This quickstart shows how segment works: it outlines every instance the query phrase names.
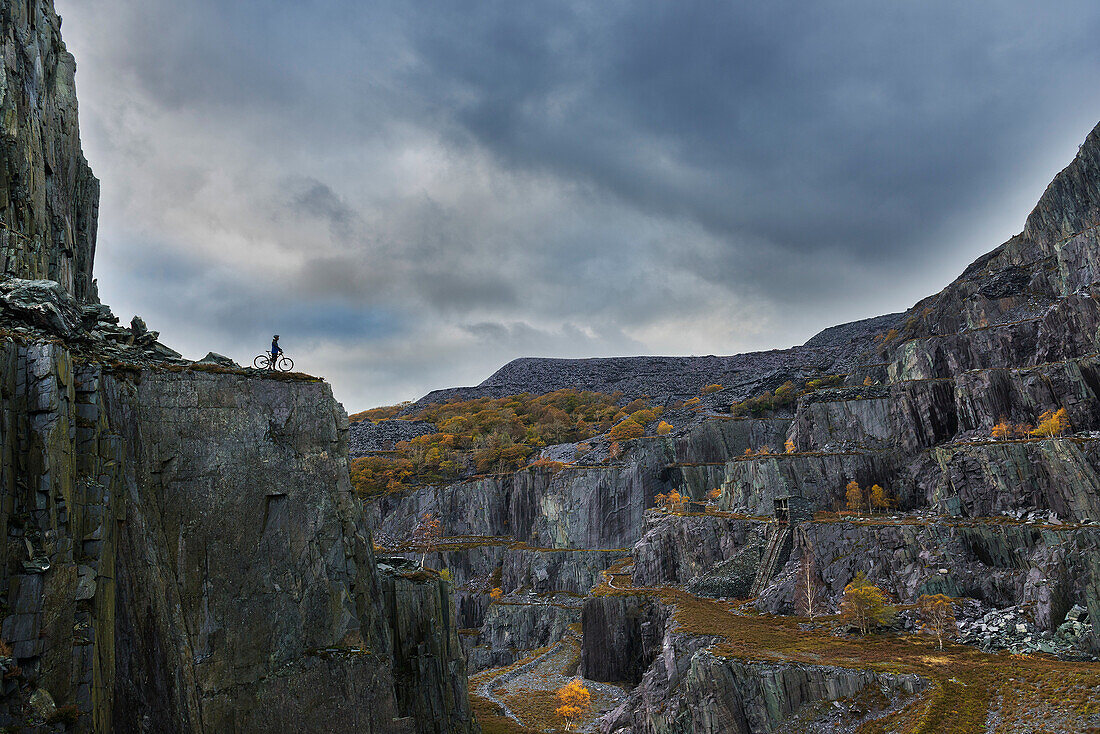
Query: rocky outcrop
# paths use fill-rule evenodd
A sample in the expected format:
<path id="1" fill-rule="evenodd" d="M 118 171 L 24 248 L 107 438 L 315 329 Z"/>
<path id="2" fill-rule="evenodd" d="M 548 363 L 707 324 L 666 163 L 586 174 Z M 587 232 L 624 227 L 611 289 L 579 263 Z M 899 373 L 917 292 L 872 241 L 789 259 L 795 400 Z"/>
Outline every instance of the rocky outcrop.
<path id="1" fill-rule="evenodd" d="M 444 734 L 476 731 L 468 700 L 466 660 L 454 621 L 453 602 L 449 583 L 433 572 L 417 570 L 415 564 L 409 562 L 405 565 L 380 563 L 383 605 L 392 635 L 392 665 L 398 711 L 414 725 L 417 732 Z"/>
<path id="2" fill-rule="evenodd" d="M 0 66 L 0 116 L 4 120 L 0 140 L 0 272 L 20 278 L 53 280 L 80 301 L 97 301 L 92 278 L 98 210 L 99 186 L 81 152 L 74 81 L 75 61 L 60 38 L 61 22 L 49 1 L 39 0 L 32 2 L 4 3 L 0 10 L 0 36 L 3 40 L 3 62 Z"/>
<path id="3" fill-rule="evenodd" d="M 595 596 L 585 602 L 582 617 L 583 638 L 581 652 L 581 671 L 586 678 L 599 681 L 621 683 L 636 686 L 653 660 L 661 651 L 668 614 L 667 608 L 654 603 L 649 597 L 641 596 Z"/>
<path id="4" fill-rule="evenodd" d="M 395 698 L 392 639 L 416 621 L 452 620 L 446 590 L 437 586 L 434 594 L 396 593 L 386 612 L 367 532 L 347 478 L 345 444 L 346 419 L 322 381 L 282 381 L 188 371 L 111 371 L 79 361 L 59 345 L 0 342 L 0 437 L 2 444 L 0 527 L 7 533 L 0 584 L 9 589 L 9 609 L 1 630 L 28 687 L 3 698 L 9 722 L 21 721 L 22 691 L 43 689 L 57 705 L 77 705 L 89 729 L 117 731 L 272 730 L 291 714 L 307 729 L 321 731 L 415 731 L 444 711 L 452 724 L 438 731 L 471 731 L 461 650 L 453 633 L 434 650 L 435 668 L 413 668 L 424 703 Z"/>
<path id="5" fill-rule="evenodd" d="M 705 649 L 694 652 L 682 651 L 679 658 L 690 662 L 682 672 L 650 671 L 626 702 L 602 720 L 601 731 L 607 734 L 759 734 L 776 731 L 803 710 L 824 702 L 842 702 L 868 689 L 894 700 L 903 700 L 926 688 L 928 684 L 916 675 L 899 675 L 833 666 L 774 663 L 755 663 L 723 658 Z M 822 718 L 814 712 L 811 720 Z M 826 727 L 816 731 L 836 730 Z"/>

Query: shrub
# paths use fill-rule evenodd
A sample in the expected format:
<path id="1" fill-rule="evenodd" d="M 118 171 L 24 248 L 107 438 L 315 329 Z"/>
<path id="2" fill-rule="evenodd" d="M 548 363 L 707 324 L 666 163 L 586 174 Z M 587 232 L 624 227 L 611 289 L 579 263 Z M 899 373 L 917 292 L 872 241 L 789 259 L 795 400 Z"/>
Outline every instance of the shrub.
<path id="1" fill-rule="evenodd" d="M 708 492 L 707 496 L 710 501 L 715 502 L 718 500 L 721 494 L 721 490 L 718 488 L 713 488 Z"/>
<path id="2" fill-rule="evenodd" d="M 657 435 L 661 436 L 669 434 L 673 429 L 672 425 L 664 421 L 660 421 L 655 431 Z"/>
<path id="3" fill-rule="evenodd" d="M 44 724 L 49 725 L 64 724 L 71 725 L 75 725 L 78 721 L 81 715 L 80 709 L 75 705 L 66 705 L 57 708 L 46 717 Z"/>
<path id="4" fill-rule="evenodd" d="M 701 390 L 701 395 L 707 395 L 715 393 L 722 390 L 723 386 L 720 384 L 715 383 L 704 386 Z"/>
<path id="5" fill-rule="evenodd" d="M 353 423 L 365 421 L 377 422 L 381 420 L 391 419 L 397 416 L 400 412 L 411 404 L 411 401 L 406 401 L 395 405 L 379 407 L 353 414 L 349 416 L 349 421 Z"/>
<path id="6" fill-rule="evenodd" d="M 838 385 L 843 382 L 844 375 L 826 375 L 826 376 L 808 381 L 806 387 L 808 391 L 813 391 Z"/>
<path id="7" fill-rule="evenodd" d="M 644 427 L 631 418 L 627 418 L 612 428 L 608 434 L 611 439 L 615 441 L 619 441 L 632 439 L 640 437 L 644 435 Z"/>
<path id="8" fill-rule="evenodd" d="M 895 608 L 889 604 L 885 593 L 876 586 L 872 585 L 861 570 L 845 588 L 841 602 L 841 614 L 844 619 L 856 625 L 865 636 L 872 627 L 887 625 L 893 620 L 896 614 Z"/>
<path id="9" fill-rule="evenodd" d="M 652 410 L 648 408 L 636 411 L 631 414 L 630 418 L 639 424 L 644 426 L 656 420 L 656 413 Z"/>

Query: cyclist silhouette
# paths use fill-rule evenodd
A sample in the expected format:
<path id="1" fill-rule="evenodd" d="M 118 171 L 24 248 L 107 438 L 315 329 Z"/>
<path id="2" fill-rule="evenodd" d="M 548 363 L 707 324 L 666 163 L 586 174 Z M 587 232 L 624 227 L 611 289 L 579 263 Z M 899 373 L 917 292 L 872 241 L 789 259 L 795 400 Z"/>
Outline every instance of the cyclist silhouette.
<path id="1" fill-rule="evenodd" d="M 273 370 L 283 372 L 289 372 L 293 370 L 294 365 L 292 360 L 288 357 L 278 343 L 279 335 L 274 335 L 272 339 L 270 351 L 261 354 L 256 357 L 253 362 L 253 366 L 257 369 Z"/>

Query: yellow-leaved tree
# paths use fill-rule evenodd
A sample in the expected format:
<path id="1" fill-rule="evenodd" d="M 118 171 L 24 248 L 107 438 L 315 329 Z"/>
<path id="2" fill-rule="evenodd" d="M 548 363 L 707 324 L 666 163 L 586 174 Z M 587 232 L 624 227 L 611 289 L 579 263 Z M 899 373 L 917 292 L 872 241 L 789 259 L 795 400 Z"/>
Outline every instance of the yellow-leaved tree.
<path id="1" fill-rule="evenodd" d="M 840 611 L 843 618 L 858 627 L 863 635 L 867 634 L 871 628 L 888 624 L 893 621 L 896 611 L 880 588 L 870 583 L 861 570 L 852 581 L 845 587 L 841 601 Z"/>
<path id="2" fill-rule="evenodd" d="M 1069 429 L 1070 425 L 1067 412 L 1065 408 L 1060 408 L 1056 411 L 1045 411 L 1040 416 L 1038 425 L 1031 432 L 1032 436 L 1040 436 L 1052 437 L 1064 434 Z"/>
<path id="3" fill-rule="evenodd" d="M 890 500 L 885 491 L 880 485 L 874 484 L 869 493 L 869 503 L 873 510 L 884 510 L 888 508 L 890 504 Z"/>
<path id="4" fill-rule="evenodd" d="M 957 632 L 957 624 L 953 606 L 954 602 L 952 598 L 942 594 L 922 595 L 918 600 L 921 622 L 921 631 L 936 637 L 939 649 L 943 650 L 943 641 L 945 637 L 949 638 L 954 637 Z"/>
<path id="5" fill-rule="evenodd" d="M 846 492 L 845 494 L 848 510 L 853 511 L 858 511 L 863 506 L 863 493 L 857 481 L 851 480 L 846 486 Z"/>
<path id="6" fill-rule="evenodd" d="M 655 429 L 655 433 L 659 436 L 667 435 L 673 430 L 673 426 L 667 422 L 662 420 L 658 424 L 657 428 Z"/>
<path id="7" fill-rule="evenodd" d="M 784 446 L 785 453 L 790 454 L 795 453 L 796 449 L 795 442 L 791 439 L 787 439 Z"/>
<path id="8" fill-rule="evenodd" d="M 609 431 L 608 435 L 614 441 L 619 441 L 632 439 L 640 437 L 644 435 L 644 430 L 643 426 L 632 418 L 627 418 L 616 425 Z"/>
<path id="9" fill-rule="evenodd" d="M 577 721 L 585 715 L 591 707 L 591 693 L 579 679 L 575 679 L 555 691 L 560 705 L 556 710 L 557 715 L 561 718 L 568 730 L 572 731 Z"/>

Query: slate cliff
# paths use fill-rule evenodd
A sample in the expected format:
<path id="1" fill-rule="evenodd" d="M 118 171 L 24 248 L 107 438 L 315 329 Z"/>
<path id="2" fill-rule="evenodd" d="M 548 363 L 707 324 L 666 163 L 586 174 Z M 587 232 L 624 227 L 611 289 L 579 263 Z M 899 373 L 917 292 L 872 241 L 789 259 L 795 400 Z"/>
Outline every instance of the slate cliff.
<path id="1" fill-rule="evenodd" d="M 359 501 L 350 490 L 347 466 L 347 418 L 324 381 L 304 375 L 272 377 L 231 366 L 191 363 L 157 342 L 138 319 L 125 329 L 97 297 L 92 279 L 98 187 L 79 150 L 72 56 L 64 49 L 51 0 L 0 4 L 4 52 L 0 73 L 0 205 L 3 276 L 0 289 L 0 591 L 4 592 L 0 628 L 0 727 L 29 731 L 166 732 L 266 732 L 286 728 L 323 732 L 476 732 L 466 695 L 465 662 L 452 623 L 450 585 L 436 575 L 377 565 Z"/>
<path id="2" fill-rule="evenodd" d="M 476 676 L 472 688 L 482 709 L 537 725 L 547 715 L 519 702 L 535 676 L 497 667 L 515 662 L 553 684 L 577 671 L 593 685 L 596 712 L 586 725 L 610 733 L 860 731 L 1081 731 L 1100 725 L 1094 693 L 1100 678 L 1100 454 L 1100 129 L 1097 125 L 1071 164 L 1054 179 L 1018 235 L 972 264 L 957 280 L 904 313 L 824 332 L 802 348 L 725 358 L 602 360 L 519 360 L 476 387 L 431 393 L 419 402 L 565 387 L 619 389 L 664 400 L 673 433 L 623 442 L 621 454 L 579 464 L 572 446 L 545 447 L 542 456 L 566 462 L 374 498 L 367 507 L 371 524 L 398 549 L 422 512 L 437 512 L 449 536 L 436 555 L 458 583 L 456 613 Z M 811 561 L 821 614 L 834 615 L 845 587 L 860 571 L 906 608 L 890 635 L 863 642 L 833 620 L 822 623 L 795 614 L 800 571 Z M 914 605 L 923 593 L 954 596 L 959 644 L 935 654 L 918 635 Z M 791 408 L 731 416 L 730 406 L 788 380 L 803 380 L 829 372 L 841 374 L 834 386 L 805 391 Z M 891 508 L 842 514 L 850 482 L 886 487 Z M 787 525 L 776 513 L 777 498 L 801 497 L 812 513 Z M 1063 408 L 1069 425 L 1053 434 L 1019 428 Z M 685 512 L 656 510 L 655 496 L 675 489 L 695 502 Z M 1032 687 L 1059 686 L 1059 697 L 1036 697 Z M 675 405 L 694 391 L 699 399 L 690 411 Z M 721 392 L 697 395 L 708 382 L 723 383 Z"/>

